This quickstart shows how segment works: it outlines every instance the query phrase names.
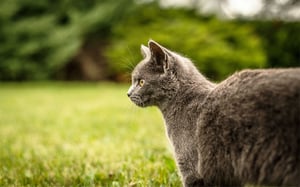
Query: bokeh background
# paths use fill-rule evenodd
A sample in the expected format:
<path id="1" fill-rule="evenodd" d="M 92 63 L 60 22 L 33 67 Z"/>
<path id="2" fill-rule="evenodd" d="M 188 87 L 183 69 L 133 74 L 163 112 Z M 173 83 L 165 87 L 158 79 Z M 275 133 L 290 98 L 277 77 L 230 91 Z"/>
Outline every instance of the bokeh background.
<path id="1" fill-rule="evenodd" d="M 130 74 L 136 64 L 141 60 L 140 44 L 146 45 L 150 37 L 164 46 L 192 59 L 201 72 L 211 80 L 218 82 L 240 69 L 257 68 L 300 67 L 300 2 L 296 0 L 180 0 L 84 0 L 80 1 L 70 0 L 0 0 L 0 186 L 83 186 L 124 187 L 162 186 L 174 187 L 181 186 L 180 178 L 172 154 L 172 149 L 166 137 L 163 119 L 158 109 L 154 107 L 140 109 L 130 102 L 126 95 L 130 82 Z"/>
<path id="2" fill-rule="evenodd" d="M 150 38 L 192 59 L 203 73 L 214 80 L 221 80 L 233 72 L 245 68 L 259 68 L 300 66 L 300 26 L 299 21 L 300 15 L 299 2 L 295 0 L 254 0 L 250 2 L 243 2 L 235 0 L 214 0 L 210 1 L 198 0 L 157 1 L 147 0 L 103 0 L 99 1 L 93 0 L 80 1 L 64 0 L 59 1 L 39 0 L 2 0 L 0 16 L 0 81 L 60 80 L 76 80 L 93 81 L 110 80 L 122 82 L 128 81 L 128 75 L 134 66 L 141 58 L 139 50 L 140 44 L 146 44 Z"/>

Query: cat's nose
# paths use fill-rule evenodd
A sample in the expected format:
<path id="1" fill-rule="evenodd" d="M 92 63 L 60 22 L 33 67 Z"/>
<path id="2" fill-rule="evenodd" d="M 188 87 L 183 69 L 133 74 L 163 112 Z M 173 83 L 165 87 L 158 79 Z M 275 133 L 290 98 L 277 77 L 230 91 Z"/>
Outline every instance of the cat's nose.
<path id="1" fill-rule="evenodd" d="M 127 96 L 130 97 L 131 96 L 134 88 L 134 86 L 130 86 L 129 91 L 128 89 Z"/>

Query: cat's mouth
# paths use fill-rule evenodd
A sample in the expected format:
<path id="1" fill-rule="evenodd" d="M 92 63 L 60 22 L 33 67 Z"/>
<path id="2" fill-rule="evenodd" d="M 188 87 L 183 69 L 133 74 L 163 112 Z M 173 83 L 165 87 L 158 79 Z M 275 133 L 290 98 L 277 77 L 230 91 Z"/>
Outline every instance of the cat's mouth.
<path id="1" fill-rule="evenodd" d="M 130 100 L 135 104 L 140 107 L 146 107 L 145 103 L 147 103 L 143 101 L 141 97 L 137 96 L 130 96 Z"/>

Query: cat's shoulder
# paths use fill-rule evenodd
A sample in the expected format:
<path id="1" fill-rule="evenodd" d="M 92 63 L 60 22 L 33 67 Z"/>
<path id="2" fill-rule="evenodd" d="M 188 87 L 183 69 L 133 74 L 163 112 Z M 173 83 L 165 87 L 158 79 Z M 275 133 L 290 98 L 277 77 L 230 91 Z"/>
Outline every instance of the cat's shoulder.
<path id="1" fill-rule="evenodd" d="M 252 70 L 248 69 L 237 72 L 233 74 L 223 81 L 216 85 L 213 91 L 211 92 L 209 97 L 225 99 L 227 97 L 245 96 L 258 95 L 263 92 L 286 92 L 286 90 L 290 90 L 290 92 L 299 92 L 300 88 L 300 68 L 288 68 L 286 69 L 256 69 Z"/>
<path id="2" fill-rule="evenodd" d="M 234 115 L 240 112 L 250 111 L 251 107 L 260 106 L 265 106 L 266 104 L 284 101 L 286 105 L 293 105 L 295 101 L 300 101 L 300 68 L 291 68 L 287 69 L 267 69 L 245 70 L 235 73 L 223 81 L 216 85 L 214 89 L 208 94 L 201 106 L 202 108 L 202 113 L 201 118 L 203 121 L 211 118 L 206 116 L 217 115 L 217 111 L 221 111 L 231 115 Z M 239 109 L 244 108 L 244 111 Z"/>
<path id="3" fill-rule="evenodd" d="M 300 68 L 288 68 L 284 69 L 248 69 L 237 72 L 233 74 L 219 84 L 218 87 L 223 88 L 221 87 L 226 87 L 235 86 L 244 87 L 256 85 L 256 86 L 261 85 L 267 85 L 268 83 L 279 84 L 286 84 L 287 82 L 291 82 L 295 81 L 299 83 L 300 79 Z"/>
<path id="4" fill-rule="evenodd" d="M 250 85 L 248 84 L 253 84 L 253 80 L 258 79 L 264 74 L 265 74 L 266 70 L 260 69 L 250 70 L 252 69 L 244 69 L 246 70 L 239 71 L 234 73 L 224 80 L 217 84 L 217 85 L 213 91 L 212 93 L 215 94 L 219 94 L 225 92 L 233 92 L 233 91 L 241 88 L 242 87 L 246 87 Z"/>

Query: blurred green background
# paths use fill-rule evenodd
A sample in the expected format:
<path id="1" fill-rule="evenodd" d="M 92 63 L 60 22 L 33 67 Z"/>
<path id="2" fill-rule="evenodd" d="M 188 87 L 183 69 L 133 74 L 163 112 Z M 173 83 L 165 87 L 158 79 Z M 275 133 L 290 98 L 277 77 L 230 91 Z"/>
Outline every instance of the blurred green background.
<path id="1" fill-rule="evenodd" d="M 229 19 L 216 13 L 202 14 L 199 5 L 205 1 L 189 1 L 191 6 L 163 6 L 157 1 L 118 0 L 114 1 L 104 0 L 99 1 L 93 0 L 81 1 L 63 0 L 59 1 L 41 0 L 37 1 L 31 0 L 1 0 L 0 20 L 0 81 L 56 80 L 74 80 L 97 81 L 101 80 L 128 81 L 128 75 L 136 63 L 141 59 L 139 44 L 146 44 L 149 38 L 156 40 L 163 45 L 192 59 L 203 74 L 214 80 L 219 81 L 235 71 L 245 68 L 287 67 L 300 65 L 300 25 L 297 19 L 281 19 L 277 16 L 271 19 L 264 15 L 269 6 L 264 6 L 259 15 L 245 18 L 242 14 L 235 16 L 235 19 Z M 265 0 L 266 5 L 274 4 L 278 1 Z M 289 7 L 293 1 L 289 0 Z"/>
<path id="2" fill-rule="evenodd" d="M 201 72 L 214 81 L 220 81 L 235 71 L 246 68 L 300 67 L 300 26 L 298 14 L 291 14 L 299 4 L 297 0 L 254 0 L 250 1 L 230 0 L 163 0 L 159 1 L 143 0 L 86 0 L 82 1 L 66 0 L 0 0 L 0 25 L 0 186 L 156 186 L 180 186 L 181 182 L 173 158 L 171 148 L 166 138 L 162 116 L 157 108 L 140 109 L 133 105 L 126 96 L 130 81 L 130 74 L 134 67 L 142 58 L 140 54 L 140 44 L 146 44 L 150 37 L 168 48 L 192 59 Z M 261 2 L 254 6 L 254 13 L 249 10 L 250 2 Z M 185 6 L 177 6 L 184 2 Z M 241 11 L 237 11 L 237 7 L 241 7 Z"/>

